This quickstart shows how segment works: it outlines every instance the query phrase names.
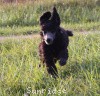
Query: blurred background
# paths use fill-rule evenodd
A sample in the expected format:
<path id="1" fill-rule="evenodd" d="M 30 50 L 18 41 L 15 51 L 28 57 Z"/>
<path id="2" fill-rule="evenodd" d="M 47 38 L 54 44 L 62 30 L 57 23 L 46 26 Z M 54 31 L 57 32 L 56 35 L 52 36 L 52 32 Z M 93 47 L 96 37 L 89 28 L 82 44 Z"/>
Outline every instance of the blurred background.
<path id="1" fill-rule="evenodd" d="M 26 34 L 37 33 L 39 30 L 39 26 L 38 28 L 39 22 L 39 17 L 46 11 L 51 10 L 54 5 L 57 7 L 58 12 L 60 15 L 62 21 L 62 25 L 63 27 L 78 31 L 90 30 L 100 30 L 100 0 L 0 0 L 0 27 L 3 27 L 1 28 L 0 29 L 0 35 L 13 34 L 17 35 L 18 34 Z M 3 32 L 4 30 L 5 32 L 5 33 Z M 17 29 L 17 33 L 16 31 Z"/>

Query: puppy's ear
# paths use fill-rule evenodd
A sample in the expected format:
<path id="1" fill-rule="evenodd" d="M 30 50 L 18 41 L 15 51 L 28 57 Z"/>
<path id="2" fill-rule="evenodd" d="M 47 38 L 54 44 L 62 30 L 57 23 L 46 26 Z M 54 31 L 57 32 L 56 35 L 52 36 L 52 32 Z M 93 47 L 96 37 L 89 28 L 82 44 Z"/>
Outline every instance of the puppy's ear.
<path id="1" fill-rule="evenodd" d="M 60 24 L 60 18 L 58 13 L 57 12 L 56 8 L 54 6 L 53 9 L 53 13 L 52 11 L 51 21 L 55 23 L 55 25 L 59 26 Z"/>
<path id="2" fill-rule="evenodd" d="M 73 35 L 72 31 L 66 30 L 66 31 L 68 35 L 69 36 L 73 36 Z"/>
<path id="3" fill-rule="evenodd" d="M 51 16 L 51 12 L 47 11 L 49 12 L 45 12 L 40 18 L 40 25 L 42 25 L 47 19 L 48 21 Z"/>

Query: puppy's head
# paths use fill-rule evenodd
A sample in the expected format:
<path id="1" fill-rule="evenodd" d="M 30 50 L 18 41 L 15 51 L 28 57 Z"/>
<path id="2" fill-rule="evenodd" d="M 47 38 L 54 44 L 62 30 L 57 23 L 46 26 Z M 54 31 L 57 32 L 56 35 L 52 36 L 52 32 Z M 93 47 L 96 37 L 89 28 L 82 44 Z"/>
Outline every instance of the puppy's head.
<path id="1" fill-rule="evenodd" d="M 40 24 L 42 32 L 42 35 L 44 40 L 47 45 L 51 45 L 53 42 L 55 38 L 56 33 L 60 25 L 60 18 L 58 13 L 57 12 L 56 8 L 54 6 L 53 11 L 54 12 L 49 12 L 49 11 L 44 13 L 40 18 Z"/>

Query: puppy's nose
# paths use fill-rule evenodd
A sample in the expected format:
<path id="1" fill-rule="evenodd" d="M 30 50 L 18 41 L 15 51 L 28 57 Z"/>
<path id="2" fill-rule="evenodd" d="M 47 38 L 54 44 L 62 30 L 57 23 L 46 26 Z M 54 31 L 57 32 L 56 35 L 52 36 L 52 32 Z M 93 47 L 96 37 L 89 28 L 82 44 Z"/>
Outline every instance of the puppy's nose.
<path id="1" fill-rule="evenodd" d="M 48 44 L 49 43 L 52 41 L 49 37 L 47 40 Z"/>

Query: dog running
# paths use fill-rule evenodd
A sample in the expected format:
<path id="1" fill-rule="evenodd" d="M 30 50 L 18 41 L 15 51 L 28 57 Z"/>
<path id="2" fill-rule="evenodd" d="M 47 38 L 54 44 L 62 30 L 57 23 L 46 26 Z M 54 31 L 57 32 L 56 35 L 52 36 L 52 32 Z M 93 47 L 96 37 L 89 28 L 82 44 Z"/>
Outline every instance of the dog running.
<path id="1" fill-rule="evenodd" d="M 40 35 L 41 37 L 41 41 L 39 45 L 39 53 L 40 59 L 43 64 L 44 66 L 45 64 L 48 73 L 52 75 L 51 76 L 55 78 L 58 77 L 58 73 L 55 63 L 56 65 L 57 60 L 61 66 L 64 66 L 65 65 L 68 58 L 68 47 L 67 49 L 69 42 L 69 36 L 73 36 L 73 35 L 72 31 L 66 30 L 60 27 L 60 23 L 61 23 L 60 17 L 55 7 L 54 6 L 52 12 L 48 11 L 44 13 L 43 14 L 40 18 L 40 24 L 41 30 Z"/>

